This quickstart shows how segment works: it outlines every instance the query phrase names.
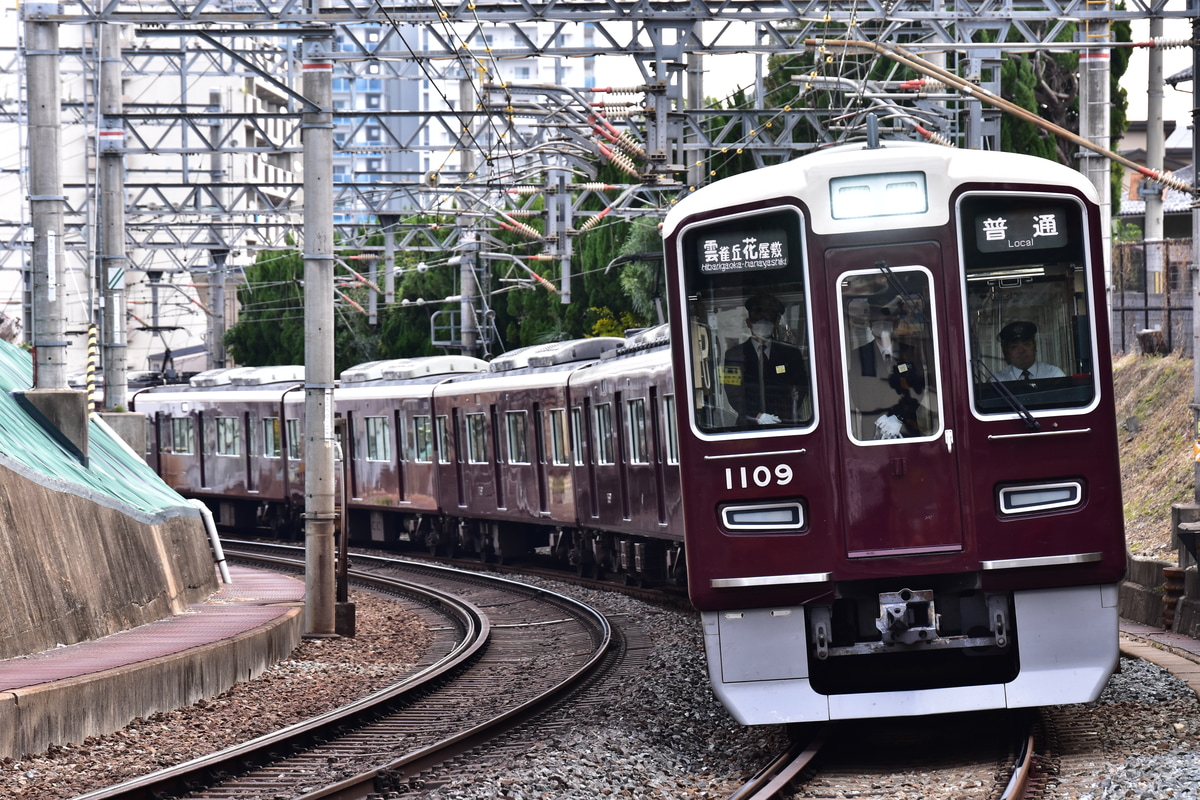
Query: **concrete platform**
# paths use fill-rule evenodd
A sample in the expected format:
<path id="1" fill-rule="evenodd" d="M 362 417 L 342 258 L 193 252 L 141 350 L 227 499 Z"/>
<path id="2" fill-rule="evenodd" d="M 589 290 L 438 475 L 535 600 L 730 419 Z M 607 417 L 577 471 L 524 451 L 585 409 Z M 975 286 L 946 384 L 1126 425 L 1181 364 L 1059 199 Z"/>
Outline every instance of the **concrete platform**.
<path id="1" fill-rule="evenodd" d="M 118 730 L 136 718 L 170 710 L 222 693 L 237 682 L 252 679 L 277 662 L 286 658 L 300 641 L 303 628 L 303 580 L 244 567 L 230 566 L 231 582 L 205 601 L 190 606 L 184 613 L 99 639 L 0 662 L 0 758 L 41 752 L 53 744 L 71 743 Z"/>
<path id="2" fill-rule="evenodd" d="M 1141 658 L 1164 668 L 1188 684 L 1200 696 L 1200 641 L 1185 635 L 1122 619 L 1120 623 L 1120 650 L 1123 655 Z"/>

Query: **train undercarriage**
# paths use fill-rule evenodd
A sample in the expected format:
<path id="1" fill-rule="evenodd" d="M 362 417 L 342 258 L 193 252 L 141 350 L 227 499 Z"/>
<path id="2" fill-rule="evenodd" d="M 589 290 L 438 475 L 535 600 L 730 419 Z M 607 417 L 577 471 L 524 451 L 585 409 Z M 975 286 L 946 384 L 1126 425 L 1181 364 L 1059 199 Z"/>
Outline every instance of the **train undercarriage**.
<path id="1" fill-rule="evenodd" d="M 417 548 L 437 557 L 477 559 L 485 563 L 508 565 L 531 562 L 550 563 L 584 577 L 620 581 L 630 585 L 646 586 L 663 585 L 686 587 L 685 559 L 682 543 L 595 529 L 582 529 L 418 513 L 353 508 L 349 513 L 349 544 L 401 550 Z M 303 514 L 299 507 L 290 504 L 220 499 L 208 501 L 220 526 L 242 530 L 260 528 L 269 530 L 274 538 L 299 541 L 304 538 Z"/>

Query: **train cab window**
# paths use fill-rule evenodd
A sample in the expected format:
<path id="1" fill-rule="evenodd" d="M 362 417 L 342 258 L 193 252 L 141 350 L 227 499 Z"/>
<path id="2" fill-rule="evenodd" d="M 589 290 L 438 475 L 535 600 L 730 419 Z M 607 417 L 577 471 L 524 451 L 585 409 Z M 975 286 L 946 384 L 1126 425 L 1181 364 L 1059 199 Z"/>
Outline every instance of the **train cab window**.
<path id="1" fill-rule="evenodd" d="M 438 443 L 438 459 L 440 464 L 447 464 L 451 463 L 450 454 L 450 445 L 449 420 L 446 415 L 439 415 L 436 420 Z"/>
<path id="2" fill-rule="evenodd" d="M 280 420 L 277 418 L 262 418 L 263 446 L 263 456 L 270 458 L 279 458 L 281 454 L 280 427 Z"/>
<path id="3" fill-rule="evenodd" d="M 917 266 L 892 267 L 882 262 L 874 268 L 843 274 L 839 281 L 840 322 L 848 428 L 851 440 L 861 443 L 940 436 L 942 427 L 938 391 L 936 335 L 929 272 Z"/>
<path id="4" fill-rule="evenodd" d="M 550 409 L 550 422 L 551 451 L 552 464 L 560 466 L 569 464 L 569 457 L 568 436 L 566 408 Z"/>
<path id="5" fill-rule="evenodd" d="M 390 423 L 387 417 L 379 417 L 371 416 L 365 418 L 366 450 L 366 457 L 368 461 L 391 461 L 390 444 L 391 440 Z"/>
<path id="6" fill-rule="evenodd" d="M 615 464 L 613 442 L 613 417 L 611 403 L 602 403 L 595 406 L 593 410 L 594 432 L 596 447 L 596 464 Z"/>
<path id="7" fill-rule="evenodd" d="M 216 455 L 236 456 L 241 454 L 241 420 L 236 417 L 216 417 Z"/>
<path id="8" fill-rule="evenodd" d="M 467 458 L 468 463 L 481 464 L 488 463 L 487 416 L 481 413 L 468 413 L 465 418 L 466 430 Z"/>
<path id="9" fill-rule="evenodd" d="M 674 465 L 679 463 L 679 443 L 677 425 L 677 415 L 675 399 L 675 395 L 669 395 L 663 398 L 663 409 L 664 431 L 666 442 L 666 459 L 668 464 Z"/>
<path id="10" fill-rule="evenodd" d="M 1091 267 L 1082 207 L 1072 199 L 1056 197 L 969 195 L 960 202 L 960 226 L 974 410 L 980 415 L 1029 416 L 1031 411 L 1090 407 L 1096 397 L 1093 358 L 1093 340 L 1088 271 Z"/>
<path id="11" fill-rule="evenodd" d="M 171 419 L 171 439 L 173 452 L 177 454 L 193 454 L 195 450 L 195 428 L 193 419 L 189 417 L 176 418 Z"/>
<path id="12" fill-rule="evenodd" d="M 508 464 L 530 464 L 528 444 L 528 422 L 527 411 L 507 411 L 505 417 L 508 452 Z"/>
<path id="13" fill-rule="evenodd" d="M 635 398 L 627 401 L 628 417 L 627 423 L 629 462 L 635 464 L 649 464 L 645 402 L 644 398 Z"/>
<path id="14" fill-rule="evenodd" d="M 685 229 L 679 241 L 690 336 L 691 411 L 697 427 L 705 434 L 752 430 L 768 432 L 810 427 L 815 423 L 810 342 L 811 337 L 802 218 L 795 208 L 778 208 L 704 222 Z"/>
<path id="15" fill-rule="evenodd" d="M 415 460 L 420 463 L 431 463 L 433 459 L 433 440 L 432 419 L 426 415 L 415 415 L 413 419 L 413 435 Z"/>
<path id="16" fill-rule="evenodd" d="M 300 460 L 302 456 L 302 438 L 300 428 L 300 420 L 294 419 L 286 419 L 286 427 L 288 440 L 287 445 L 288 459 L 293 460 Z"/>

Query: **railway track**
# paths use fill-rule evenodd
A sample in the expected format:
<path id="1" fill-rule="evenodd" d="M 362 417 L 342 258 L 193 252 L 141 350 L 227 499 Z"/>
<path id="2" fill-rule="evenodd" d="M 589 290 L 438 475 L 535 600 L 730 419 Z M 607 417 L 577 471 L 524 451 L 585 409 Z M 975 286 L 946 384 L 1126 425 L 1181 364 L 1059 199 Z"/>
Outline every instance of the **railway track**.
<path id="1" fill-rule="evenodd" d="M 495 736 L 553 705 L 604 665 L 615 640 L 607 620 L 594 610 L 556 593 L 494 577 L 392 559 L 356 556 L 350 578 L 357 586 L 398 596 L 424 618 L 439 635 L 425 661 L 401 682 L 337 710 L 226 750 L 82 796 L 79 800 L 161 800 L 172 797 L 276 800 L 283 797 L 362 799 L 409 789 L 423 771 Z M 284 570 L 303 568 L 302 548 L 248 544 L 227 546 L 227 556 Z"/>
<path id="2" fill-rule="evenodd" d="M 926 800 L 979 798 L 983 800 L 1020 800 L 1040 796 L 1045 786 L 1044 767 L 1055 758 L 1042 750 L 1041 723 L 1037 715 L 988 712 L 897 720 L 877 720 L 801 728 L 790 747 L 774 758 L 732 795 L 728 800 L 796 800 L 800 798 L 853 797 L 864 800 L 920 796 Z"/>

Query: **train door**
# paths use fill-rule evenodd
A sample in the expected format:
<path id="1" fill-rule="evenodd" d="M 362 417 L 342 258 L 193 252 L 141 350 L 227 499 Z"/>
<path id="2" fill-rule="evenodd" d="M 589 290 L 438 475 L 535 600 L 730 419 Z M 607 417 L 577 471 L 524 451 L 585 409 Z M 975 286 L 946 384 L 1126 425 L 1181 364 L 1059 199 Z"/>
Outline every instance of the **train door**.
<path id="1" fill-rule="evenodd" d="M 964 545 L 958 485 L 957 453 L 954 442 L 955 420 L 947 416 L 955 406 L 948 396 L 948 347 L 939 321 L 946 319 L 946 287 L 940 284 L 942 250 L 935 242 L 899 246 L 839 248 L 825 252 L 825 275 L 840 336 L 830 337 L 835 375 L 840 479 L 848 494 L 842 521 L 846 555 L 851 558 L 960 552 Z"/>

